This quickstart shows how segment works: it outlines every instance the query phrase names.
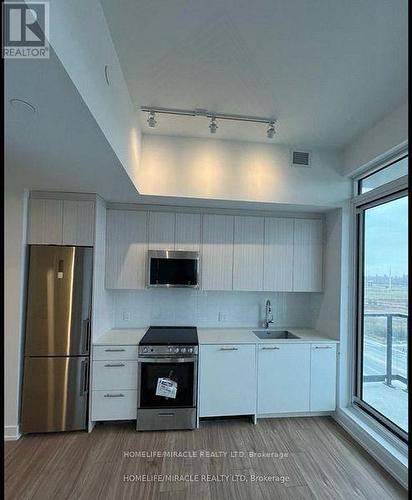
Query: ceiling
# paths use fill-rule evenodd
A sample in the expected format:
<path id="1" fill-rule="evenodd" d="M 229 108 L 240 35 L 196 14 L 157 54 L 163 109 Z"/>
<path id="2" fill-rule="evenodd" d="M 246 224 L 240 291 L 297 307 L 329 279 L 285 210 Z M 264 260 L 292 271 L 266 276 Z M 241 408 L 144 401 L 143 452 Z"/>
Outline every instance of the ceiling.
<path id="1" fill-rule="evenodd" d="M 275 143 L 304 146 L 342 148 L 400 104 L 407 96 L 407 0 L 397 0 L 395 4 L 386 0 L 346 0 L 342 2 L 326 0 L 215 0 L 202 1 L 196 0 L 123 0 L 119 2 L 101 0 L 105 15 L 131 96 L 145 133 L 210 137 L 206 118 L 186 118 L 159 116 L 156 128 L 151 130 L 146 123 L 146 116 L 137 109 L 141 105 L 194 109 L 203 108 L 218 112 L 275 117 L 278 121 Z M 265 133 L 265 126 L 221 121 L 216 138 L 269 142 Z"/>
<path id="2" fill-rule="evenodd" d="M 21 60 L 15 59 L 5 59 L 5 120 L 7 124 L 5 130 L 6 152 L 7 162 L 14 174 L 19 177 L 24 188 L 31 189 L 97 193 L 109 200 L 136 201 L 137 191 L 116 156 L 54 52 L 52 51 L 50 59 Z M 12 107 L 8 101 L 13 98 L 24 99 L 36 107 L 36 114 L 30 114 Z"/>

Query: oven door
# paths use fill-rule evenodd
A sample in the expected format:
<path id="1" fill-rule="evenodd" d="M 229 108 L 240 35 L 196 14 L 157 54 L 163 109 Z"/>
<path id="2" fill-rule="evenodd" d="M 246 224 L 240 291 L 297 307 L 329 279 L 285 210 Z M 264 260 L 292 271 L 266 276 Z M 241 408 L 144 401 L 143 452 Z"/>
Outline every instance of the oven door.
<path id="1" fill-rule="evenodd" d="M 197 358 L 158 358 L 143 357 L 138 359 L 138 409 L 173 408 L 191 408 L 196 407 L 197 389 Z M 156 390 L 159 378 L 167 378 L 173 380 L 177 385 L 176 397 L 172 398 L 156 395 Z"/>

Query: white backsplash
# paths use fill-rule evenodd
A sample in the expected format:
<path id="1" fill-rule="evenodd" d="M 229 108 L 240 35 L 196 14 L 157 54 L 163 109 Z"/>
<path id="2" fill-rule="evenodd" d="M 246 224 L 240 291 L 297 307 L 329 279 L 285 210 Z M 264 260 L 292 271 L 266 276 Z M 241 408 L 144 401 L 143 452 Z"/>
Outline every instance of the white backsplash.
<path id="1" fill-rule="evenodd" d="M 217 291 L 211 292 L 183 289 L 148 289 L 136 291 L 112 291 L 114 307 L 113 327 L 120 328 L 144 327 L 150 325 L 193 325 L 199 327 L 254 327 L 261 326 L 264 316 L 265 300 L 270 299 L 272 306 L 275 326 L 314 327 L 320 306 L 322 294 L 310 293 L 285 293 Z"/>

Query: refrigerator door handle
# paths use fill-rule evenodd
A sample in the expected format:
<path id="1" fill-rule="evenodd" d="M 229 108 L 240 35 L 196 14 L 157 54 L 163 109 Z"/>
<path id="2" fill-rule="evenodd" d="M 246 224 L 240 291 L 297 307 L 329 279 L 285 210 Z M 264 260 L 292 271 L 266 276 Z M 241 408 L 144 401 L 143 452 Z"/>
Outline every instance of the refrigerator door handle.
<path id="1" fill-rule="evenodd" d="M 83 353 L 85 354 L 89 354 L 89 350 L 90 348 L 89 346 L 90 340 L 91 324 L 90 317 L 84 320 L 83 321 L 83 336 L 82 334 L 83 340 Z"/>
<path id="2" fill-rule="evenodd" d="M 81 362 L 81 378 L 80 391 L 80 395 L 82 396 L 88 393 L 88 378 L 89 372 L 88 368 L 89 364 L 87 359 L 86 359 Z"/>

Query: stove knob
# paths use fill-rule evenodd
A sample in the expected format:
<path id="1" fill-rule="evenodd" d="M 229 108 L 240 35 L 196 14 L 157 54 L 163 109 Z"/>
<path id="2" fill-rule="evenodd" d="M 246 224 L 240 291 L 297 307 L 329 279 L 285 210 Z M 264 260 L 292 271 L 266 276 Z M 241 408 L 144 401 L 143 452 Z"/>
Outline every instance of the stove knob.
<path id="1" fill-rule="evenodd" d="M 186 348 L 183 347 L 181 350 L 182 353 L 186 353 Z"/>
<path id="2" fill-rule="evenodd" d="M 144 347 L 143 350 L 143 352 L 148 352 L 148 348 L 146 347 Z"/>
<path id="3" fill-rule="evenodd" d="M 173 352 L 173 348 L 171 347 L 169 347 L 168 350 L 169 352 Z"/>
<path id="4" fill-rule="evenodd" d="M 193 353 L 193 348 L 188 348 L 188 352 L 191 353 Z"/>
<path id="5" fill-rule="evenodd" d="M 175 353 L 178 353 L 179 352 L 179 348 L 177 346 L 174 350 Z"/>

